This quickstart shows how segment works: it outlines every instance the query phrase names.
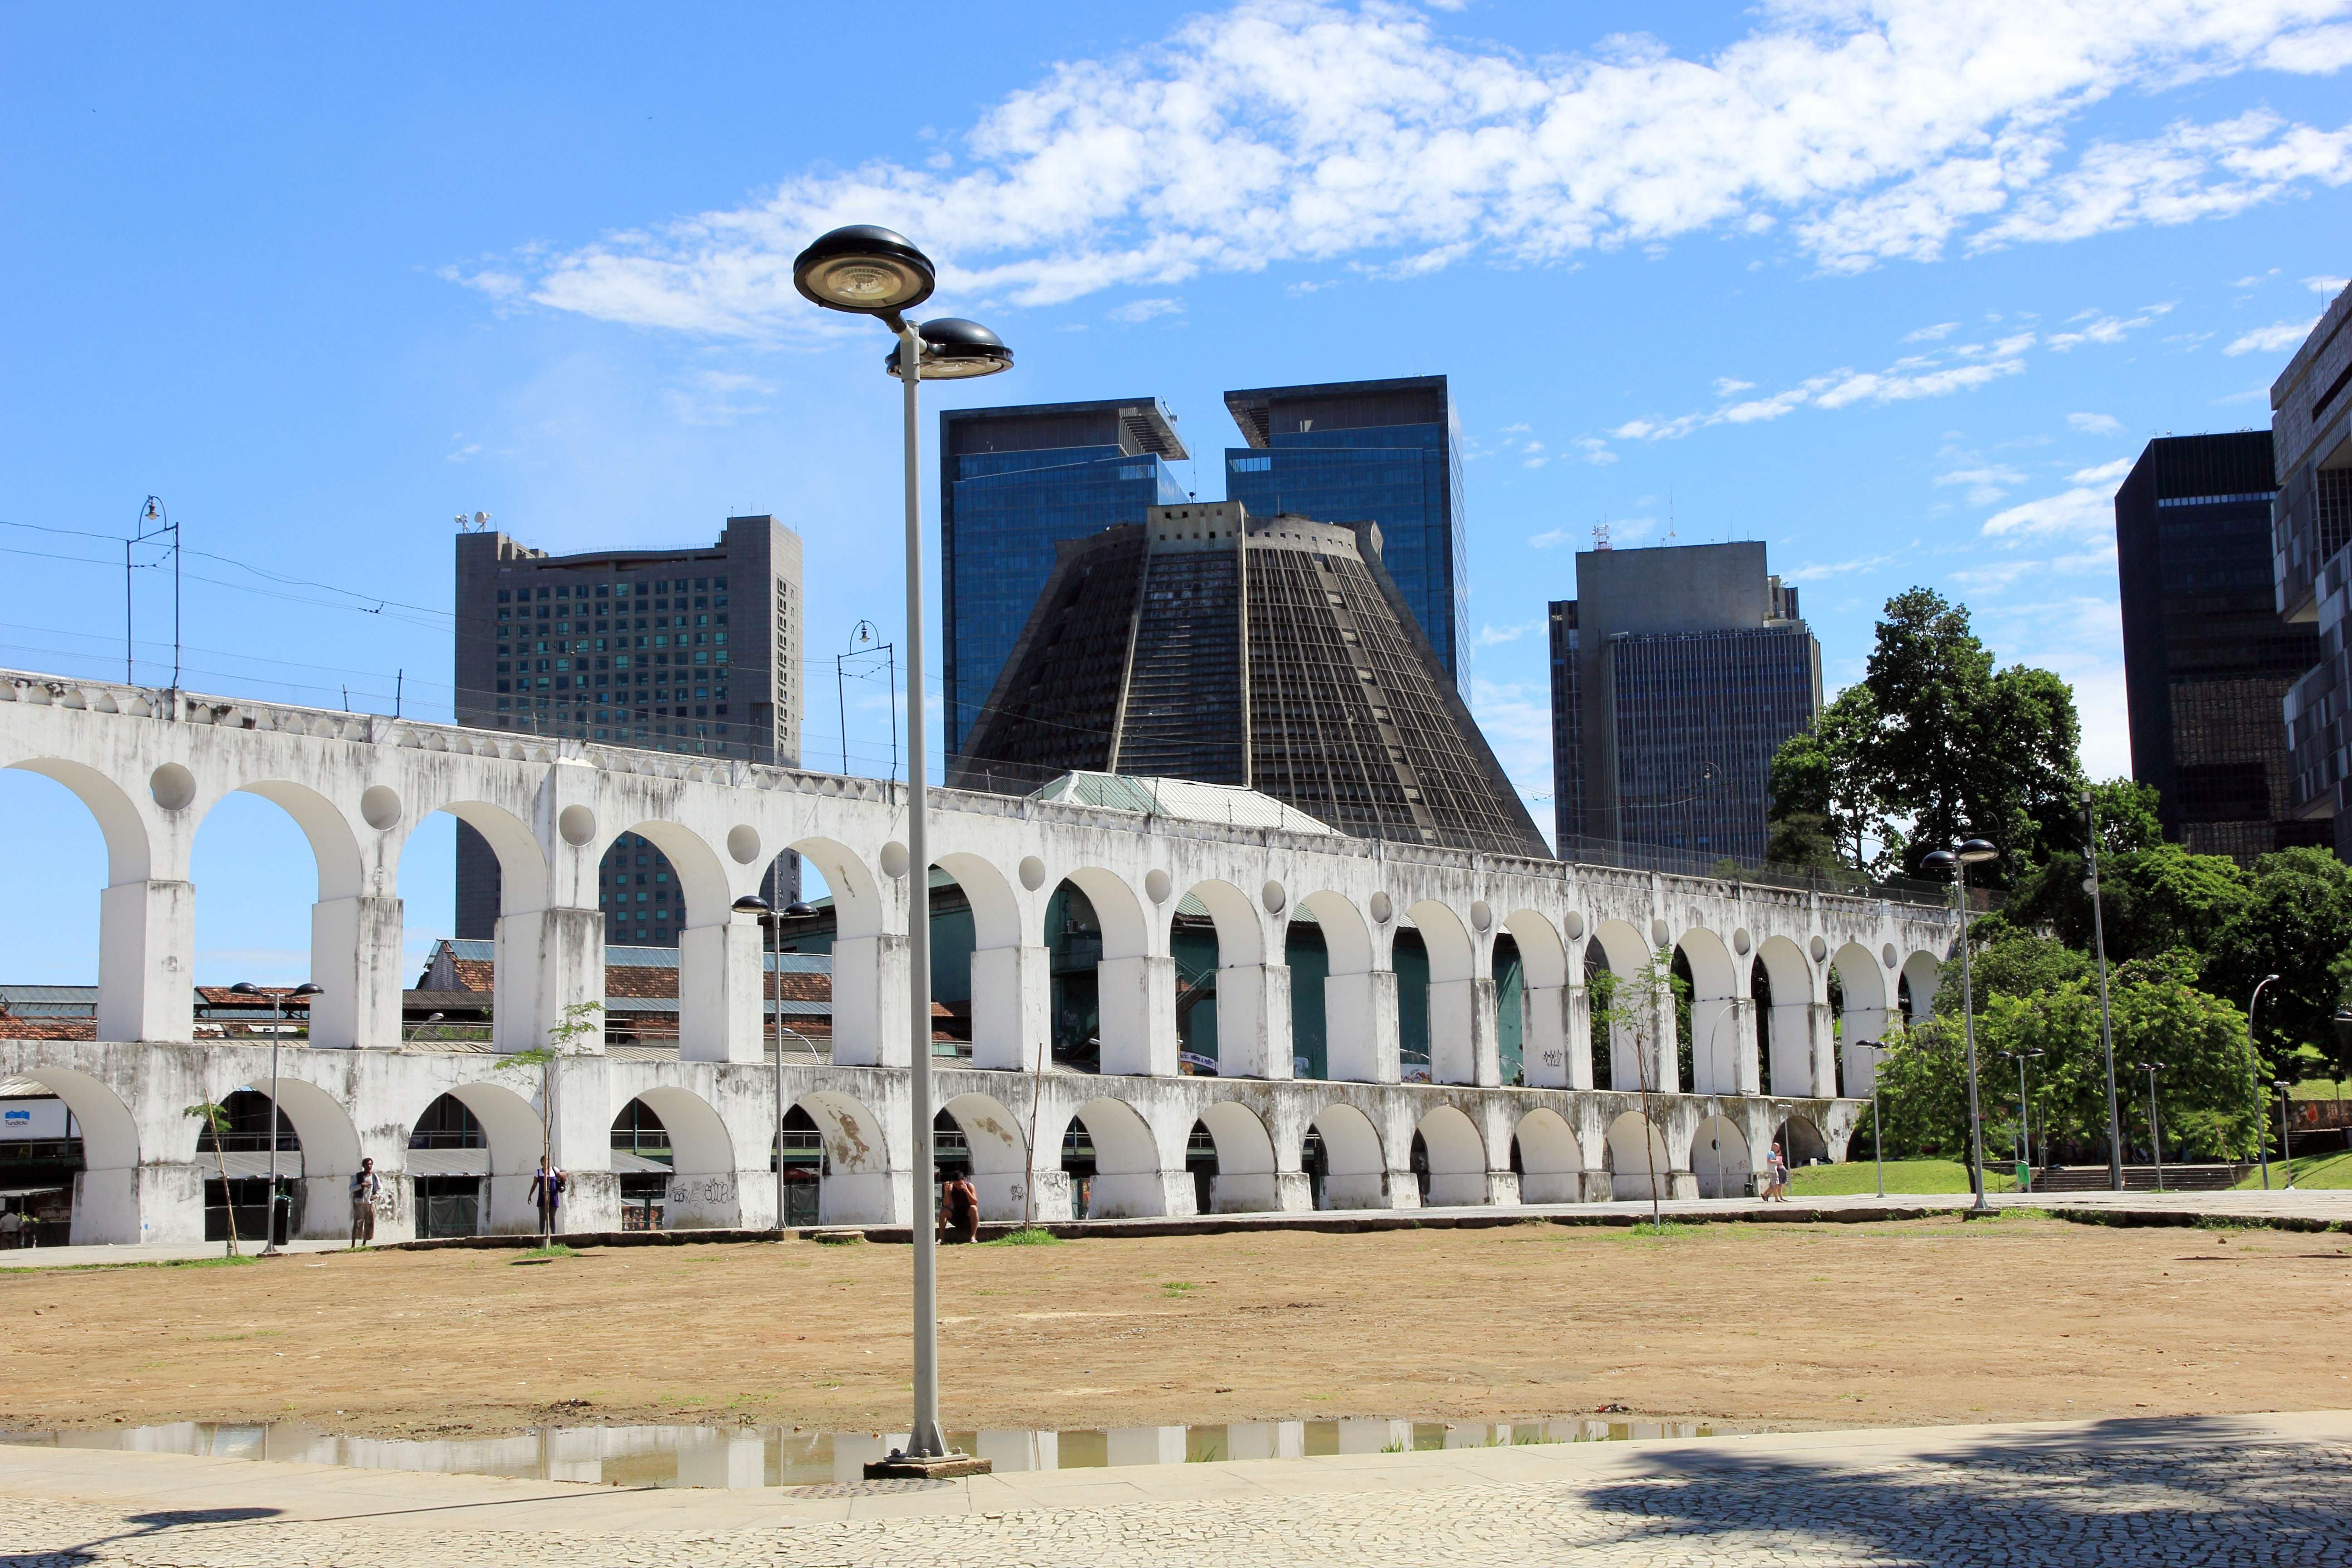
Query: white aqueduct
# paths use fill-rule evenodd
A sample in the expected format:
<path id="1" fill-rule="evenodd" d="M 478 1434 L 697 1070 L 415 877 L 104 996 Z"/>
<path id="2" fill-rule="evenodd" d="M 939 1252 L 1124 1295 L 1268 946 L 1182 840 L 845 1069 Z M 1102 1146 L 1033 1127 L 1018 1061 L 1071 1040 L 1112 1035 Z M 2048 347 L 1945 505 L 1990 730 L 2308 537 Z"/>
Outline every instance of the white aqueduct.
<path id="1" fill-rule="evenodd" d="M 1094 1216 L 1194 1213 L 1185 1150 L 1196 1122 L 1215 1139 L 1217 1213 L 1309 1207 L 1302 1152 L 1310 1129 L 1321 1136 L 1325 1207 L 1412 1207 L 1423 1202 L 1408 1153 L 1423 1143 L 1432 1205 L 1576 1203 L 1629 1196 L 1716 1196 L 1746 1183 L 1781 1125 L 1801 1118 L 1838 1158 L 1866 1104 L 1840 1097 L 1839 1032 L 1846 1093 L 1865 1095 L 1899 976 L 1925 1002 L 1954 930 L 1947 910 L 1715 880 L 1204 823 L 961 792 L 933 792 L 935 861 L 966 890 L 976 924 L 971 1064 L 940 1069 L 938 1100 L 964 1131 L 987 1218 L 1021 1216 L 1030 1139 L 1053 1156 L 1076 1118 L 1095 1148 Z M 65 784 L 98 820 L 107 852 L 96 1042 L 0 1040 L 0 1077 L 32 1078 L 62 1097 L 81 1123 L 86 1164 L 73 1196 L 76 1243 L 200 1238 L 205 1176 L 184 1107 L 268 1080 L 266 1047 L 194 1041 L 192 842 L 209 808 L 232 790 L 266 797 L 299 823 L 317 858 L 310 1047 L 285 1052 L 280 1101 L 300 1141 L 307 1232 L 336 1234 L 350 1173 L 372 1156 L 394 1201 L 380 1238 L 411 1233 L 410 1130 L 441 1094 L 461 1100 L 488 1135 L 486 1229 L 529 1228 L 527 1179 L 543 1144 L 538 1076 L 474 1054 L 402 1046 L 402 849 L 426 814 L 446 811 L 478 829 L 500 858 L 496 1042 L 507 1051 L 543 1042 L 567 1005 L 604 995 L 598 858 L 618 833 L 642 834 L 669 858 L 685 895 L 677 1059 L 623 1060 L 595 1047 L 562 1065 L 547 1138 L 573 1179 L 568 1229 L 614 1228 L 619 1205 L 608 1130 L 632 1099 L 643 1100 L 671 1134 L 670 1226 L 773 1225 L 774 1075 L 822 1132 L 821 1216 L 827 1222 L 906 1223 L 915 1194 L 908 1112 L 906 790 L 885 782 L 15 672 L 0 673 L 0 763 Z M 761 1042 L 760 930 L 730 908 L 787 847 L 817 867 L 837 899 L 833 1062 L 772 1063 Z M 1681 1083 L 1671 1009 L 1654 1029 L 1612 1031 L 1612 1082 L 1656 1088 L 1646 1119 L 1637 1093 L 1595 1089 L 1584 975 L 1590 943 L 1620 975 L 1679 945 L 1693 973 L 1694 1082 Z M 1065 878 L 1085 891 L 1102 924 L 1100 1072 L 1036 1071 L 1048 1047 L 1045 902 Z M 1188 891 L 1210 910 L 1217 933 L 1220 1077 L 1180 1077 L 1171 920 Z M 1285 926 L 1308 909 L 1328 944 L 1328 1080 L 1294 1080 Z M 1394 936 L 1409 925 L 1427 948 L 1431 1083 L 1401 1083 Z M 1500 1084 L 1492 943 L 1507 930 L 1524 963 L 1524 1087 Z M 1769 973 L 1770 1097 L 1760 1087 L 1751 968 Z M 1072 1195 L 1055 1157 L 1038 1160 L 1036 1212 L 1066 1218 Z M 1843 993 L 1842 1032 L 1831 1023 L 1832 969 Z"/>

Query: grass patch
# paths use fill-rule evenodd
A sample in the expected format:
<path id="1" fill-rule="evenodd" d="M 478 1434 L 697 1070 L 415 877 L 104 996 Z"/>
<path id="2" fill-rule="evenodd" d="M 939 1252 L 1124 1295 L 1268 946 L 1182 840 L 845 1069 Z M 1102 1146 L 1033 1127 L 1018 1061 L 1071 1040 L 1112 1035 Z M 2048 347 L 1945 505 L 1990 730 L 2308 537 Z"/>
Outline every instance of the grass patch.
<path id="1" fill-rule="evenodd" d="M 2352 1188 L 2352 1152 L 2340 1152 L 2316 1156 L 2298 1157 L 2292 1162 L 2293 1182 L 2298 1189 L 2336 1190 Z M 2279 1190 L 2288 1184 L 2284 1163 L 2275 1159 L 2271 1162 L 2271 1189 Z M 2263 1183 L 2259 1167 L 2236 1184 L 2236 1191 L 2261 1190 Z"/>
<path id="2" fill-rule="evenodd" d="M 517 1263 L 527 1263 L 545 1262 L 561 1258 L 572 1258 L 580 1256 L 579 1252 L 565 1244 L 556 1242 L 525 1249 L 510 1261 Z"/>
<path id="3" fill-rule="evenodd" d="M 1888 1160 L 1885 1165 L 1885 1190 L 1889 1194 L 1917 1195 L 1965 1194 L 1971 1191 L 1966 1165 L 1962 1162 L 1938 1159 Z M 1841 1164 L 1801 1167 L 1791 1173 L 1790 1194 L 1796 1197 L 1817 1197 L 1874 1194 L 1877 1190 L 1877 1169 L 1866 1157 Z M 1988 1193 L 2015 1192 L 2017 1188 L 2013 1175 L 1995 1168 L 1987 1169 Z"/>
<path id="4" fill-rule="evenodd" d="M 981 1244 L 984 1246 L 1058 1246 L 1064 1244 L 1064 1239 L 1048 1229 L 1038 1226 L 1026 1226 Z"/>
<path id="5" fill-rule="evenodd" d="M 1628 1235 L 1644 1238 L 1669 1239 L 1686 1237 L 1695 1235 L 1696 1230 L 1695 1226 L 1672 1221 L 1640 1222 L 1629 1227 Z"/>
<path id="6" fill-rule="evenodd" d="M 1198 1289 L 1196 1283 L 1186 1281 L 1165 1281 L 1160 1287 L 1164 1297 L 1171 1299 L 1181 1299 L 1189 1293 Z"/>

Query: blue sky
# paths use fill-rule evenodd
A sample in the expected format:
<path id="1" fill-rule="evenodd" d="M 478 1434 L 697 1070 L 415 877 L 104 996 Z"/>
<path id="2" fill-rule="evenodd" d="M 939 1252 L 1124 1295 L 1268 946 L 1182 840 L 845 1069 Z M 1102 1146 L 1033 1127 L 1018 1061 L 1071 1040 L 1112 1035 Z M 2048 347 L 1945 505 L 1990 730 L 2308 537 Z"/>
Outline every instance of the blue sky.
<path id="1" fill-rule="evenodd" d="M 1475 712 L 1525 795 L 1551 790 L 1541 616 L 1602 521 L 1622 545 L 1757 537 L 1803 593 L 1832 688 L 1857 677 L 1882 601 L 1918 583 L 1964 599 L 2003 658 L 2049 665 L 2075 682 L 2095 773 L 2126 772 L 2109 495 L 2147 437 L 2266 424 L 2265 388 L 2347 270 L 2352 4 L 2314 0 L 1649 6 L 902 5 L 903 65 L 867 33 L 871 14 L 772 7 L 0 8 L 1 563 L 0 664 L 121 677 L 121 537 L 152 492 L 187 530 L 186 685 L 374 710 L 447 710 L 450 518 L 470 510 L 550 551 L 712 539 L 728 513 L 772 510 L 804 536 L 812 658 L 827 661 L 861 617 L 898 630 L 897 425 L 877 331 L 806 308 L 785 270 L 804 237 L 842 220 L 900 226 L 946 264 L 933 312 L 979 316 L 1016 347 L 1014 374 L 936 395 L 931 405 L 1157 394 L 1181 416 L 1204 498 L 1220 493 L 1223 387 L 1435 372 L 1453 378 L 1468 464 Z M 308 849 L 275 806 L 236 798 L 198 837 L 200 978 L 301 979 L 311 886 Z M 58 785 L 0 772 L 0 805 L 21 825 L 0 912 L 9 980 L 94 977 L 100 840 Z M 431 823 L 406 857 L 411 946 L 448 930 L 448 826 Z M 140 679 L 166 678 L 169 584 L 142 573 Z M 849 714 L 852 767 L 880 772 L 889 746 L 879 689 Z M 812 680 L 806 756 L 826 766 L 839 749 L 829 681 Z"/>

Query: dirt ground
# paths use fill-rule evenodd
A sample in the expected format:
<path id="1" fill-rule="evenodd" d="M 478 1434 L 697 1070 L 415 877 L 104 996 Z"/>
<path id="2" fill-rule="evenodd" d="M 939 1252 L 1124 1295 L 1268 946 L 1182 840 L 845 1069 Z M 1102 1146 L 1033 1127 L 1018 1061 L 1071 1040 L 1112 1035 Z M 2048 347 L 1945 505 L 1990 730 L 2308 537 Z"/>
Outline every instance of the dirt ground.
<path id="1" fill-rule="evenodd" d="M 1333 1417 L 1533 1418 L 1620 1407 L 1637 1414 L 1785 1426 L 1858 1426 L 2352 1406 L 2352 1360 L 2337 1333 L 2352 1237 L 2103 1227 L 2028 1218 L 1872 1225 L 1708 1225 L 1662 1237 L 1553 1225 L 1343 1236 L 1276 1233 L 942 1249 L 940 1275 L 944 1411 L 951 1426 L 1066 1427 Z M 547 1262 L 491 1251 L 303 1255 L 238 1268 L 43 1270 L 0 1274 L 0 1428 L 284 1417 L 367 1436 L 488 1435 L 548 1422 L 741 1421 L 856 1431 L 902 1426 L 909 1370 L 907 1247 L 791 1244 L 601 1249 Z"/>

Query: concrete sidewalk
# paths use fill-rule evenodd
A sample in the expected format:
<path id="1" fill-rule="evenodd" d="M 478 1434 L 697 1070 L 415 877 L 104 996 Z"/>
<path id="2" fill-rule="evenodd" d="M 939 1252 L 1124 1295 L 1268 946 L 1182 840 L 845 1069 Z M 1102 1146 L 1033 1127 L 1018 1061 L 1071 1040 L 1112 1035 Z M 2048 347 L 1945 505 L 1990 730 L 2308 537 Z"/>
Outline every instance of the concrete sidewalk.
<path id="1" fill-rule="evenodd" d="M 1330 1457 L 737 1491 L 612 1488 L 144 1454 L 0 1447 L 1 1568 L 52 1563 L 213 1564 L 481 1563 L 542 1564 L 1189 1563 L 1557 1563 L 1566 1555 L 1607 1563 L 1904 1561 L 2070 1561 L 2068 1531 L 2108 1562 L 2352 1561 L 2334 1542 L 2352 1511 L 2352 1411 L 1836 1432 Z"/>

